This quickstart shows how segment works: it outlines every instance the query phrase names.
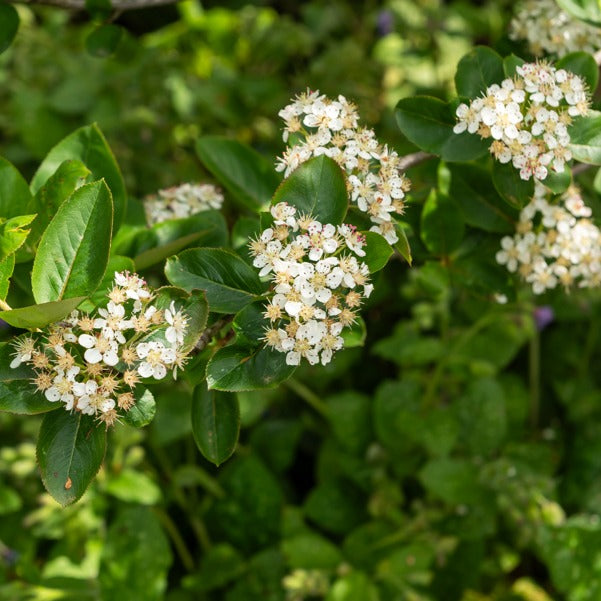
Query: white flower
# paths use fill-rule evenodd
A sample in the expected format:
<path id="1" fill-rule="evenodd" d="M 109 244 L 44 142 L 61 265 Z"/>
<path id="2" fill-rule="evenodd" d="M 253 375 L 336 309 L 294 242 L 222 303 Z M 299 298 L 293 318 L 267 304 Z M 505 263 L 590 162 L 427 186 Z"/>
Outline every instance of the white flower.
<path id="1" fill-rule="evenodd" d="M 165 310 L 165 319 L 169 325 L 165 333 L 166 340 L 175 346 L 176 345 L 183 344 L 187 326 L 187 317 L 180 311 L 175 309 L 175 303 L 172 301 L 169 308 Z"/>
<path id="2" fill-rule="evenodd" d="M 81 346 L 87 349 L 84 354 L 84 358 L 88 363 L 95 364 L 101 361 L 110 366 L 115 366 L 119 361 L 118 349 L 119 347 L 117 341 L 105 337 L 102 333 L 97 336 L 92 336 L 88 334 L 83 334 L 79 336 L 78 341 Z"/>

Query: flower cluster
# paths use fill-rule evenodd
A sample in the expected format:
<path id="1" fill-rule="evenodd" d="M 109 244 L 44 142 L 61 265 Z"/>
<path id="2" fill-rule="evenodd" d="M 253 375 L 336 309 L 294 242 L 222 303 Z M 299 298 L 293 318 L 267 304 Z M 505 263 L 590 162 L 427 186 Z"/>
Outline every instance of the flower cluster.
<path id="1" fill-rule="evenodd" d="M 566 161 L 572 158 L 569 148 L 570 139 L 568 128 L 574 117 L 587 114 L 589 101 L 585 85 L 581 78 L 563 69 L 557 69 L 544 62 L 524 64 L 516 69 L 516 77 L 488 87 L 484 95 L 473 100 L 470 105 L 460 104 L 456 111 L 458 122 L 454 128 L 455 133 L 465 132 L 476 133 L 485 139 L 492 138 L 490 150 L 494 157 L 502 163 L 512 162 L 513 166 L 520 171 L 520 177 L 526 181 L 533 177 L 541 181 L 547 177 L 549 168 L 562 173 Z"/>
<path id="2" fill-rule="evenodd" d="M 224 198 L 220 190 L 212 184 L 197 184 L 185 183 L 180 186 L 159 190 L 157 194 L 146 198 L 144 203 L 148 225 L 174 219 L 186 218 L 203 211 L 214 209 L 219 210 L 222 205 Z"/>
<path id="3" fill-rule="evenodd" d="M 134 388 L 144 378 L 163 379 L 171 370 L 175 378 L 177 369 L 185 363 L 184 339 L 189 318 L 172 303 L 164 311 L 153 304 L 153 294 L 144 281 L 135 274 L 115 273 L 114 285 L 108 294 L 109 300 L 105 308 L 99 308 L 96 314 L 87 314 L 75 311 L 64 321 L 52 325 L 42 334 L 25 335 L 16 340 L 14 357 L 9 367 L 15 368 L 24 363 L 30 364 L 35 372 L 34 385 L 51 402 L 63 402 L 66 410 L 96 416 L 109 426 L 118 418 L 118 410 L 127 411 L 135 404 Z"/>
<path id="4" fill-rule="evenodd" d="M 347 174 L 347 187 L 352 201 L 363 212 L 367 214 L 374 225 L 371 230 L 383 235 L 390 244 L 394 244 L 398 239 L 392 214 L 403 213 L 405 193 L 410 189 L 410 182 L 400 171 L 400 158 L 396 152 L 379 143 L 373 130 L 359 126 L 359 118 L 356 106 L 340 95 L 335 101 L 316 91 L 308 91 L 297 97 L 278 114 L 285 122 L 283 140 L 289 143 L 290 135 L 294 134 L 294 142 L 278 160 L 276 169 L 284 172 L 286 177 L 301 164 L 315 156 L 325 155 L 333 159 Z"/>
<path id="5" fill-rule="evenodd" d="M 369 271 L 367 265 L 356 258 L 365 256 L 364 239 L 353 226 L 323 224 L 309 216 L 297 215 L 296 208 L 281 202 L 272 208 L 273 226 L 266 229 L 250 245 L 254 265 L 262 276 L 269 276 L 273 283 L 272 294 L 263 313 L 270 324 L 263 338 L 268 346 L 286 354 L 286 364 L 299 365 L 303 356 L 312 365 L 320 361 L 324 365 L 330 362 L 333 353 L 343 347 L 342 330 L 356 321 L 358 310 L 364 298 L 369 296 L 373 287 L 369 282 Z"/>
<path id="6" fill-rule="evenodd" d="M 532 53 L 537 56 L 545 54 L 552 54 L 561 57 L 571 52 L 582 51 L 593 54 L 601 48 L 601 30 L 593 26 L 572 17 L 560 8 L 554 0 L 528 0 L 519 4 L 515 16 L 510 24 L 509 37 L 514 40 L 526 40 Z"/>
<path id="7" fill-rule="evenodd" d="M 531 283 L 534 294 L 539 294 L 560 284 L 567 288 L 575 284 L 581 287 L 593 287 L 601 285 L 601 230 L 589 220 L 591 209 L 585 205 L 578 189 L 573 185 L 561 196 L 559 204 L 550 204 L 547 190 L 540 184 L 536 184 L 534 199 L 521 211 L 515 235 L 503 237 L 501 241 L 502 249 L 495 254 L 497 262 L 506 266 L 510 272 L 517 272 L 526 282 Z"/>

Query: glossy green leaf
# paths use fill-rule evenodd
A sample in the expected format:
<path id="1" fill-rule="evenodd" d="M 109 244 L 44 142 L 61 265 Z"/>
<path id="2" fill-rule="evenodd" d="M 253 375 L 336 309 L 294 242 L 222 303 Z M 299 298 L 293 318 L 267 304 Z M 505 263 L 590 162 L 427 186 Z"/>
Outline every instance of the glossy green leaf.
<path id="1" fill-rule="evenodd" d="M 578 19 L 586 21 L 594 25 L 601 25 L 601 2 L 598 0 L 557 0 L 557 4 L 566 11 Z"/>
<path id="2" fill-rule="evenodd" d="M 26 182 L 18 170 L 9 162 L 0 156 L 0 217 L 9 218 L 33 212 L 28 207 L 32 197 Z"/>
<path id="3" fill-rule="evenodd" d="M 246 346 L 241 346 L 234 344 L 218 350 L 208 363 L 207 370 L 207 384 L 209 389 L 225 391 L 236 391 L 255 390 L 274 387 L 289 378 L 294 372 L 296 368 L 286 364 L 286 354 L 264 347 L 250 349 Z"/>
<path id="4" fill-rule="evenodd" d="M 368 231 L 364 233 L 366 244 L 364 248 L 366 255 L 361 260 L 366 263 L 369 268 L 370 273 L 374 273 L 385 267 L 393 253 L 393 249 L 383 236 L 375 232 Z"/>
<path id="5" fill-rule="evenodd" d="M 470 99 L 474 98 L 485 92 L 488 87 L 495 83 L 500 84 L 505 77 L 502 57 L 490 48 L 483 46 L 476 46 L 459 61 L 455 77 L 455 85 L 459 96 L 466 97 Z"/>
<path id="6" fill-rule="evenodd" d="M 136 402 L 128 411 L 123 414 L 123 421 L 130 426 L 138 428 L 144 427 L 153 421 L 156 411 L 156 403 L 153 394 L 145 388 L 142 392 L 138 391 L 135 392 Z"/>
<path id="7" fill-rule="evenodd" d="M 45 229 L 50 222 L 60 206 L 90 174 L 90 170 L 79 160 L 67 160 L 60 164 L 56 170 L 40 188 L 32 199 L 29 206 L 29 212 L 36 213 L 37 217 L 33 224 L 31 234 L 28 242 L 29 246 L 37 244 Z"/>
<path id="8" fill-rule="evenodd" d="M 168 280 L 174 285 L 189 291 L 196 289 L 205 290 L 210 310 L 219 313 L 234 313 L 256 299 L 264 290 L 264 286 L 261 282 L 256 271 L 231 251 L 212 248 L 199 248 L 185 251 L 167 261 L 165 271 Z"/>
<path id="9" fill-rule="evenodd" d="M 457 205 L 446 196 L 433 190 L 428 197 L 424 206 L 421 217 L 421 238 L 430 252 L 439 255 L 448 255 L 459 246 L 463 239 L 465 227 L 461 213 Z"/>
<path id="10" fill-rule="evenodd" d="M 513 54 L 510 54 L 503 59 L 504 73 L 505 77 L 512 78 L 516 75 L 516 67 L 523 65 L 525 61 L 521 58 Z"/>
<path id="11" fill-rule="evenodd" d="M 93 125 L 81 127 L 59 142 L 48 154 L 36 172 L 31 182 L 31 191 L 36 194 L 63 162 L 67 160 L 77 160 L 83 162 L 90 171 L 90 180 L 97 180 L 104 179 L 110 190 L 113 200 L 114 209 L 113 230 L 117 231 L 125 215 L 127 196 L 123 179 L 112 152 L 98 126 L 94 124 Z"/>
<path id="12" fill-rule="evenodd" d="M 558 69 L 564 69 L 578 75 L 586 84 L 591 94 L 596 90 L 599 79 L 599 68 L 593 56 L 586 52 L 572 52 L 562 57 L 554 66 Z"/>
<path id="13" fill-rule="evenodd" d="M 490 173 L 479 167 L 471 165 L 450 164 L 449 168 L 451 175 L 449 194 L 460 208 L 466 224 L 491 232 L 508 234 L 514 232 L 514 222 L 518 216 L 517 211 L 511 209 L 503 199 L 497 193 L 493 186 Z"/>
<path id="14" fill-rule="evenodd" d="M 23 215 L 11 218 L 4 222 L 0 216 L 0 262 L 17 251 L 25 242 L 31 230 L 25 227 L 31 224 L 37 215 Z"/>
<path id="15" fill-rule="evenodd" d="M 497 161 L 493 161 L 492 168 L 492 177 L 494 186 L 496 190 L 503 199 L 514 208 L 520 209 L 530 202 L 534 193 L 534 179 L 524 180 L 520 177 L 520 172 L 510 163 L 503 164 Z"/>
<path id="16" fill-rule="evenodd" d="M 476 159 L 488 153 L 489 142 L 482 139 L 477 135 L 466 132 L 456 135 L 453 131 L 456 120 L 452 106 L 436 98 L 427 96 L 417 96 L 400 100 L 396 107 L 395 113 L 397 122 L 402 133 L 414 144 L 422 150 L 438 155 L 445 161 L 457 161 L 461 162 Z"/>
<path id="17" fill-rule="evenodd" d="M 40 240 L 32 271 L 32 287 L 34 297 L 38 303 L 58 300 L 75 296 L 90 295 L 102 281 L 108 262 L 112 224 L 112 201 L 110 192 L 103 180 L 79 187 L 69 199 L 61 205 Z"/>
<path id="18" fill-rule="evenodd" d="M 72 312 L 86 298 L 81 296 L 62 300 L 43 303 L 21 308 L 0 312 L 0 318 L 16 328 L 33 329 L 42 328 L 52 323 L 58 322 Z"/>
<path id="19" fill-rule="evenodd" d="M 272 200 L 272 204 L 284 202 L 295 207 L 300 214 L 310 214 L 317 220 L 324 224 L 329 223 L 337 226 L 343 222 L 349 204 L 344 173 L 340 167 L 330 158 L 323 155 L 311 159 L 303 163 L 284 180 L 275 193 Z"/>
<path id="20" fill-rule="evenodd" d="M 259 346 L 263 343 L 261 339 L 264 335 L 265 329 L 269 326 L 269 322 L 264 315 L 265 307 L 263 302 L 260 301 L 249 304 L 236 314 L 232 324 L 236 335 L 236 342 L 241 345 L 254 346 Z"/>
<path id="21" fill-rule="evenodd" d="M 13 254 L 0 261 L 0 299 L 5 300 L 7 296 L 9 290 L 10 284 L 10 279 L 13 273 L 15 265 L 15 255 Z"/>
<path id="22" fill-rule="evenodd" d="M 73 503 L 82 496 L 97 473 L 103 460 L 106 446 L 106 429 L 96 423 L 93 417 L 61 410 L 47 414 L 42 422 L 37 445 L 37 457 L 44 485 L 53 498 L 63 506 Z"/>
<path id="23" fill-rule="evenodd" d="M 249 147 L 244 145 L 237 141 L 217 136 L 204 136 L 197 141 L 196 150 L 202 162 L 234 198 L 242 205 L 258 213 L 268 207 L 271 198 L 280 181 L 272 163 Z"/>
<path id="24" fill-rule="evenodd" d="M 546 188 L 547 188 L 554 194 L 560 194 L 566 191 L 572 182 L 572 174 L 570 169 L 566 167 L 563 172 L 556 172 L 550 169 L 547 176 L 542 182 Z"/>
<path id="25" fill-rule="evenodd" d="M 12 5 L 4 3 L 0 3 L 0 53 L 4 52 L 11 44 L 19 28 L 19 17 L 17 11 Z"/>
<path id="26" fill-rule="evenodd" d="M 364 319 L 360 316 L 358 316 L 355 322 L 349 327 L 345 327 L 340 334 L 344 341 L 344 348 L 351 348 L 363 346 L 367 335 L 367 328 Z"/>
<path id="27" fill-rule="evenodd" d="M 569 133 L 571 138 L 570 149 L 575 160 L 590 164 L 601 165 L 601 112 L 597 111 L 589 111 L 588 115 L 583 117 L 576 117 L 573 123 L 569 129 Z"/>
<path id="28" fill-rule="evenodd" d="M 112 55 L 116 50 L 123 34 L 123 30 L 120 26 L 112 24 L 105 24 L 100 26 L 89 34 L 85 41 L 85 46 L 88 53 L 92 56 L 99 58 L 105 58 Z"/>
<path id="29" fill-rule="evenodd" d="M 399 252 L 401 256 L 405 259 L 410 266 L 412 265 L 413 259 L 409 242 L 406 232 L 404 227 L 397 223 L 396 231 L 399 238 L 398 242 L 394 246 L 395 250 Z"/>
<path id="30" fill-rule="evenodd" d="M 240 414 L 237 396 L 229 392 L 221 392 L 214 390 L 207 390 L 207 385 L 203 383 L 195 387 L 192 401 L 191 420 L 194 438 L 200 451 L 206 459 L 218 466 L 228 459 L 233 453 L 237 444 L 240 427 Z"/>
<path id="31" fill-rule="evenodd" d="M 0 381 L 0 411 L 18 414 L 33 415 L 52 411 L 60 408 L 62 404 L 49 402 L 40 392 L 36 391 L 35 385 L 29 380 L 16 379 L 14 380 L 4 380 Z"/>

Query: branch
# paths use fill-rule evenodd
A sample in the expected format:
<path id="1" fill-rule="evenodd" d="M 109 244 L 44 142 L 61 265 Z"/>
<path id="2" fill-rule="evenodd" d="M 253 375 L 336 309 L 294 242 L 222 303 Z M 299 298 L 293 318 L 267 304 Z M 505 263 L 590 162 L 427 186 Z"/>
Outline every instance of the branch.
<path id="1" fill-rule="evenodd" d="M 110 0 L 110 8 L 119 11 L 124 11 L 148 8 L 176 3 L 179 0 Z M 12 3 L 28 4 L 30 5 L 35 4 L 46 5 L 75 10 L 82 10 L 86 9 L 86 0 L 7 0 Z"/>
<path id="2" fill-rule="evenodd" d="M 399 162 L 398 167 L 400 170 L 404 171 L 425 161 L 435 157 L 436 155 L 424 152 L 425 151 L 419 151 L 412 154 L 407 155 L 401 158 Z"/>
<path id="3" fill-rule="evenodd" d="M 204 330 L 194 348 L 195 351 L 198 352 L 202 351 L 208 344 L 215 335 L 226 325 L 233 320 L 234 316 L 230 315 L 225 317 L 224 317 L 217 321 L 211 326 Z"/>

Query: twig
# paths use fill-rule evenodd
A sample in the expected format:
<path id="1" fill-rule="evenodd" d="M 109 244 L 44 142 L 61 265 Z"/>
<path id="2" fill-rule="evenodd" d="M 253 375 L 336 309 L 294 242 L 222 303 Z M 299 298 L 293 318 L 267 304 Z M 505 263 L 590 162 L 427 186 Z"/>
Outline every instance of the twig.
<path id="1" fill-rule="evenodd" d="M 436 155 L 422 151 L 417 152 L 401 157 L 398 164 L 398 168 L 403 171 L 435 157 Z"/>
<path id="2" fill-rule="evenodd" d="M 110 4 L 110 8 L 120 11 L 127 11 L 148 8 L 176 3 L 179 0 L 111 0 Z M 82 10 L 86 9 L 86 0 L 7 0 L 12 3 L 48 5 L 73 10 Z"/>
<path id="3" fill-rule="evenodd" d="M 590 169 L 594 167 L 595 165 L 584 163 L 579 163 L 572 168 L 572 173 L 573 175 L 577 175 Z"/>
<path id="4" fill-rule="evenodd" d="M 203 350 L 207 346 L 210 341 L 222 328 L 233 320 L 234 315 L 229 315 L 224 317 L 217 321 L 211 326 L 204 330 L 194 348 L 195 351 L 199 352 Z"/>

